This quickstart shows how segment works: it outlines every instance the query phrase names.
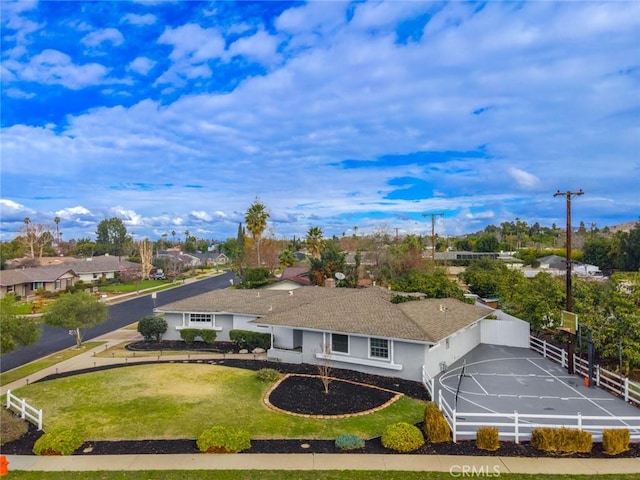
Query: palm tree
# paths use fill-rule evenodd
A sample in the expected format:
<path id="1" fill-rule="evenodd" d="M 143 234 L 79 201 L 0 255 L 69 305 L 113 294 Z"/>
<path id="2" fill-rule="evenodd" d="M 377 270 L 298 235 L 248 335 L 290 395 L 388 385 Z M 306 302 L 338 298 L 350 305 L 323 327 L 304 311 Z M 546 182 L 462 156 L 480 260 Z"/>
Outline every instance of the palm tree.
<path id="1" fill-rule="evenodd" d="M 60 239 L 59 224 L 61 220 L 62 219 L 58 216 L 57 215 L 54 219 L 54 223 L 56 224 L 56 240 L 59 247 Z"/>
<path id="2" fill-rule="evenodd" d="M 31 230 L 30 226 L 31 221 L 29 217 L 25 217 L 23 221 L 25 225 L 25 238 L 30 247 L 31 258 L 35 258 L 34 249 L 34 239 Z"/>
<path id="3" fill-rule="evenodd" d="M 320 258 L 320 252 L 324 244 L 323 237 L 323 233 L 321 227 L 310 227 L 307 233 L 306 239 L 305 241 L 310 253 L 313 258 Z"/>
<path id="4" fill-rule="evenodd" d="M 183 233 L 185 233 L 185 243 L 188 242 L 190 236 L 190 232 L 191 231 L 187 230 Z"/>
<path id="5" fill-rule="evenodd" d="M 281 268 L 289 267 L 293 266 L 296 262 L 296 257 L 292 251 L 288 249 L 281 251 L 278 257 L 279 263 Z"/>
<path id="6" fill-rule="evenodd" d="M 175 241 L 176 231 L 174 230 L 173 229 L 171 233 L 172 237 L 172 244 L 175 245 Z"/>
<path id="7" fill-rule="evenodd" d="M 258 266 L 261 266 L 260 249 L 260 242 L 262 234 L 266 228 L 267 222 L 270 215 L 266 210 L 266 206 L 260 202 L 258 198 L 256 197 L 252 205 L 246 210 L 245 219 L 246 226 L 253 238 L 256 246 Z"/>

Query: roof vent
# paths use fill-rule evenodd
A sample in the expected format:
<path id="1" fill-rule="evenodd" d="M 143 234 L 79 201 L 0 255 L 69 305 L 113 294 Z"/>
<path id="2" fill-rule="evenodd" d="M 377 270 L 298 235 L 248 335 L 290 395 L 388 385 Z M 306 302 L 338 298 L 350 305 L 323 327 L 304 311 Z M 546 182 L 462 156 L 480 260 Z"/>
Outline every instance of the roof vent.
<path id="1" fill-rule="evenodd" d="M 291 290 L 289 290 L 289 296 L 293 296 L 293 291 Z"/>

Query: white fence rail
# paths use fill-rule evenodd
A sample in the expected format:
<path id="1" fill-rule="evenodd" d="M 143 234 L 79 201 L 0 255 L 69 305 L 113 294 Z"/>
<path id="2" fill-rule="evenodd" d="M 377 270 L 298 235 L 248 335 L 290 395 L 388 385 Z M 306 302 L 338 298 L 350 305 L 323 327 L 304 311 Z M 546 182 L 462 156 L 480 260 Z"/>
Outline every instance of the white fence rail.
<path id="1" fill-rule="evenodd" d="M 598 365 L 594 365 L 594 377 L 592 380 L 596 386 L 622 398 L 627 402 L 640 407 L 640 384 L 629 380 L 629 378 L 618 375 L 603 368 Z M 539 353 L 545 357 L 560 364 L 564 367 L 568 367 L 568 355 L 565 350 L 554 346 L 544 341 L 532 336 L 531 339 L 531 349 Z M 573 356 L 574 368 L 574 372 L 584 377 L 588 377 L 588 362 L 576 355 Z"/>
<path id="2" fill-rule="evenodd" d="M 42 410 L 37 409 L 31 406 L 24 400 L 12 394 L 9 389 L 7 392 L 7 398 L 6 409 L 12 409 L 17 413 L 19 413 L 21 418 L 29 420 L 37 426 L 38 430 L 42 430 L 43 418 Z"/>
<path id="3" fill-rule="evenodd" d="M 451 428 L 453 441 L 475 439 L 479 428 L 488 426 L 498 428 L 500 438 L 504 440 L 512 440 L 518 443 L 524 440 L 530 440 L 532 430 L 536 428 L 573 428 L 578 430 L 591 432 L 594 442 L 602 441 L 602 432 L 606 429 L 629 429 L 631 441 L 640 441 L 640 416 L 632 416 L 618 417 L 604 416 L 568 415 L 521 414 L 516 411 L 510 414 L 502 413 L 481 413 L 459 412 L 452 408 L 444 398 L 441 389 L 438 393 L 437 403 Z"/>

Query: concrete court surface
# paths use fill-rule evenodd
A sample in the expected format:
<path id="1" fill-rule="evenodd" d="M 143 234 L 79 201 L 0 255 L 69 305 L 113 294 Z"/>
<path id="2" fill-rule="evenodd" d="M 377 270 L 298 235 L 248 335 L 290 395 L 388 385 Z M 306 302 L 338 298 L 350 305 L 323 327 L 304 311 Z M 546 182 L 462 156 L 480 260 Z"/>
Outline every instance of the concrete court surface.
<path id="1" fill-rule="evenodd" d="M 629 428 L 632 435 L 640 435 L 640 409 L 596 386 L 586 387 L 582 377 L 568 374 L 565 368 L 530 349 L 481 344 L 436 377 L 435 391 L 442 390 L 443 397 L 450 406 L 460 413 L 506 413 L 513 417 L 514 410 L 521 414 L 558 415 L 576 415 L 606 417 L 608 419 L 582 420 L 583 429 L 589 430 L 589 425 L 598 425 Z M 529 423 L 536 423 L 577 427 L 577 419 L 536 419 L 523 419 Z M 507 417 L 466 417 L 463 422 L 514 422 Z M 513 432 L 513 427 L 499 427 L 501 432 Z M 461 429 L 477 431 L 478 426 Z M 466 372 L 461 376 L 464 363 Z M 615 417 L 634 417 L 621 419 Z M 455 401 L 457 389 L 459 395 Z"/>

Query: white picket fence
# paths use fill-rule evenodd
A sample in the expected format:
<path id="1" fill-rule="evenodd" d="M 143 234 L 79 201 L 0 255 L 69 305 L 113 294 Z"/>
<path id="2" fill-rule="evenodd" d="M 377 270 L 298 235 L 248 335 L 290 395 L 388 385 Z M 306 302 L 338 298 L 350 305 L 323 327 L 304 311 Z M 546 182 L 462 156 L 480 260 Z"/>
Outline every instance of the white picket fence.
<path id="1" fill-rule="evenodd" d="M 42 430 L 43 420 L 43 415 L 42 411 L 31 406 L 24 400 L 12 394 L 9 389 L 7 392 L 7 399 L 6 408 L 11 409 L 17 413 L 19 413 L 21 418 L 29 420 L 37 426 L 38 430 Z"/>
<path id="2" fill-rule="evenodd" d="M 627 402 L 640 406 L 640 384 L 632 381 L 627 378 L 595 365 L 594 368 L 594 385 L 622 398 Z M 564 349 L 554 346 L 543 340 L 531 336 L 531 349 L 539 353 L 545 357 L 560 364 L 564 367 L 568 367 L 568 353 Z M 588 377 L 588 362 L 574 354 L 573 358 L 574 364 L 574 372 L 584 377 Z"/>
<path id="3" fill-rule="evenodd" d="M 423 365 L 422 374 L 422 381 L 430 396 L 442 412 L 451 428 L 453 441 L 465 439 L 475 439 L 479 428 L 485 426 L 498 428 L 500 438 L 504 440 L 512 440 L 518 443 L 523 440 L 530 440 L 533 428 L 554 428 L 567 427 L 590 432 L 594 441 L 601 441 L 603 429 L 629 429 L 631 441 L 640 441 L 640 415 L 620 417 L 605 416 L 565 415 L 522 414 L 515 411 L 511 413 L 483 413 L 457 412 L 444 398 L 441 390 L 436 391 L 435 379 L 431 377 Z M 640 385 L 605 369 L 595 366 L 595 385 L 623 398 L 627 402 L 640 406 Z M 565 350 L 532 336 L 531 341 L 531 349 L 567 368 L 569 356 Z M 574 354 L 574 369 L 579 375 L 587 376 L 588 366 L 586 361 Z"/>

